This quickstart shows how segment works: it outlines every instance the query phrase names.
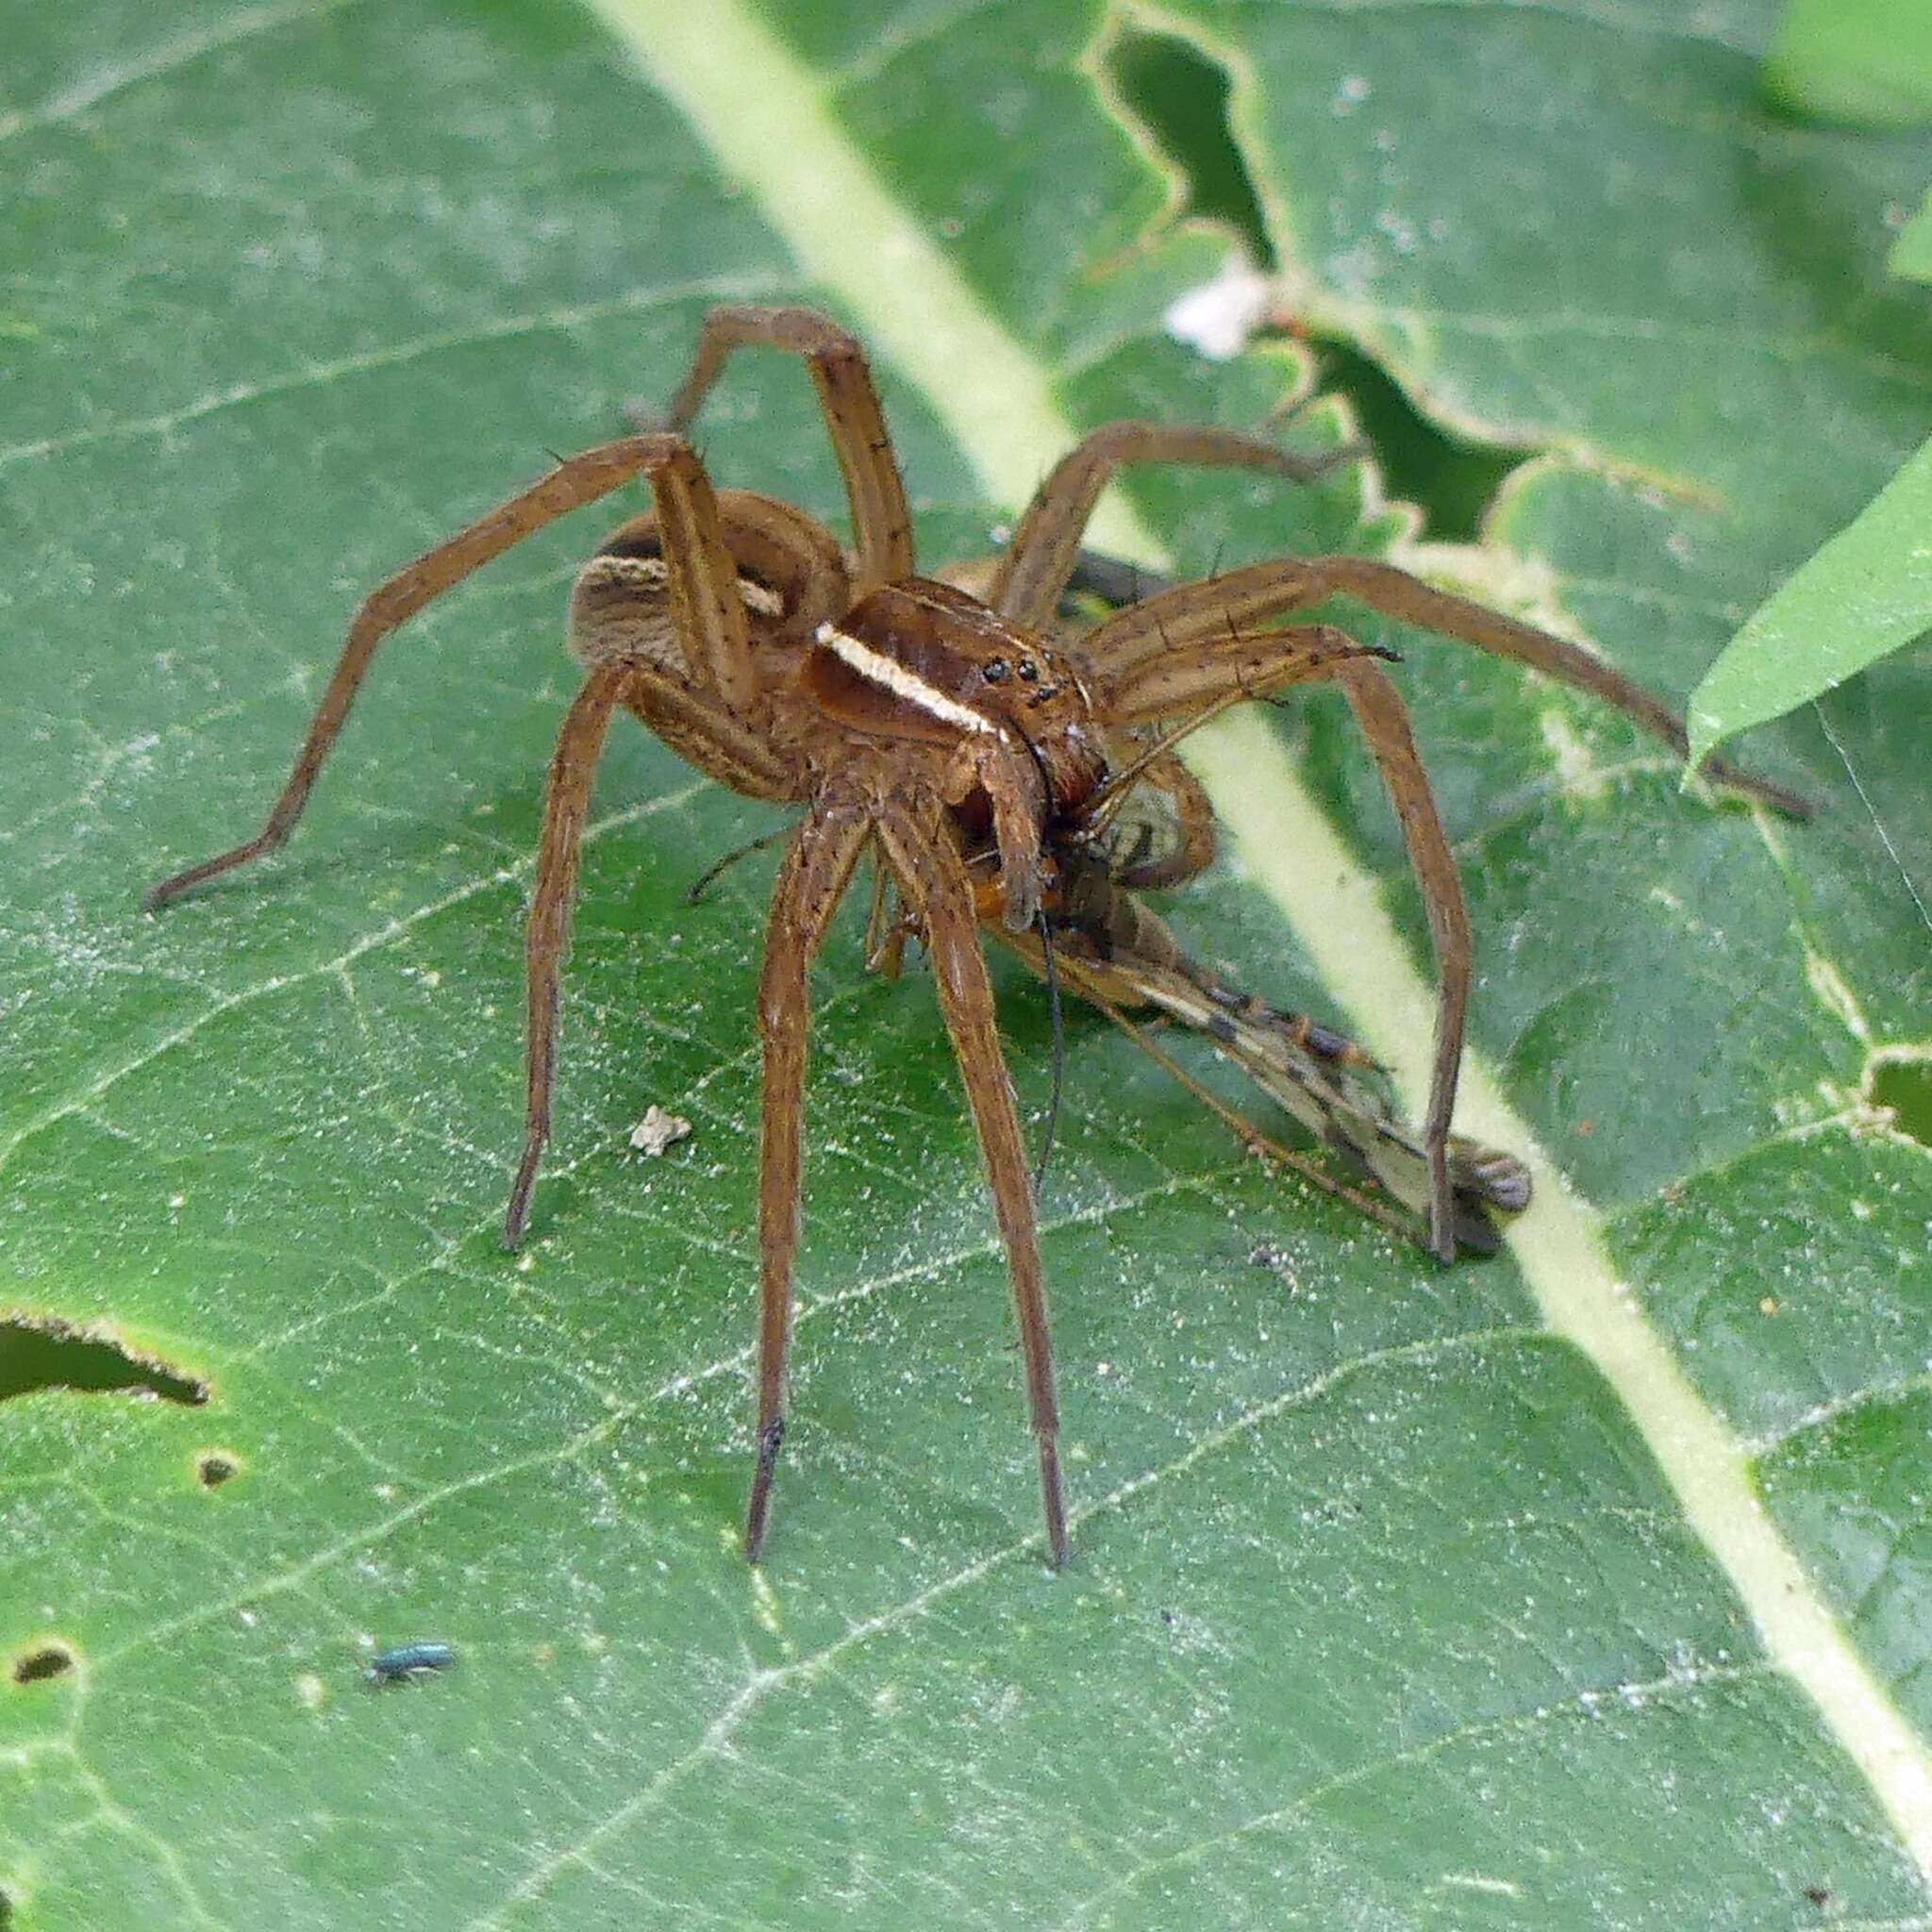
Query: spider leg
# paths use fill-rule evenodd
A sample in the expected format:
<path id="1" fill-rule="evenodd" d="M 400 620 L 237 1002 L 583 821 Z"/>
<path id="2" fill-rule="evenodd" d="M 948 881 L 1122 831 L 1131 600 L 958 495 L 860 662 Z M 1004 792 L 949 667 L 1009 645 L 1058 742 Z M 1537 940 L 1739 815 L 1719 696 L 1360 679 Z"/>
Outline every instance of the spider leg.
<path id="1" fill-rule="evenodd" d="M 1080 541 L 1101 491 L 1122 463 L 1166 463 L 1197 466 L 1236 466 L 1271 471 L 1299 482 L 1310 482 L 1333 468 L 1364 453 L 1361 445 L 1348 444 L 1316 455 L 1296 455 L 1264 441 L 1211 426 L 1183 426 L 1124 419 L 1094 430 L 1060 461 L 1038 490 L 999 561 L 985 601 L 1012 621 L 1036 628 L 1048 627 L 1060 596 L 1080 563 Z"/>
<path id="2" fill-rule="evenodd" d="M 549 1135 L 558 1020 L 561 965 L 566 955 L 582 839 L 594 774 L 613 708 L 623 699 L 634 667 L 613 661 L 595 668 L 568 708 L 547 779 L 540 850 L 526 929 L 527 1024 L 525 1142 L 507 1209 L 503 1241 L 512 1250 L 521 1244 L 541 1154 Z"/>
<path id="3" fill-rule="evenodd" d="M 876 830 L 909 906 L 924 925 L 942 1010 L 974 1116 L 1009 1271 L 1023 1352 L 1030 1419 L 1037 1448 L 1049 1557 L 1054 1568 L 1063 1567 L 1070 1556 L 1063 1489 L 1058 1457 L 1058 1416 L 1053 1353 L 1032 1183 L 1014 1092 L 1001 1054 L 991 984 L 979 945 L 971 878 L 935 814 L 918 816 L 910 807 L 893 799 L 882 805 Z"/>
<path id="4" fill-rule="evenodd" d="M 865 355 L 856 339 L 823 314 L 806 308 L 730 305 L 712 308 L 704 320 L 692 365 L 664 416 L 667 427 L 687 428 L 734 348 L 758 343 L 801 357 L 807 361 L 843 479 L 852 518 L 857 557 L 856 594 L 912 575 L 914 549 L 907 500 L 879 401 Z"/>
<path id="5" fill-rule="evenodd" d="M 1118 675 L 1100 677 L 1102 715 L 1110 723 L 1176 715 L 1195 724 L 1236 702 L 1316 677 L 1340 681 L 1394 806 L 1429 922 L 1438 972 L 1438 1009 L 1429 1101 L 1421 1134 L 1428 1173 L 1429 1246 L 1441 1259 L 1455 1258 L 1455 1207 L 1448 1164 L 1448 1147 L 1472 978 L 1472 945 L 1460 877 L 1433 800 L 1400 696 L 1373 657 L 1330 625 L 1313 625 L 1262 632 L 1224 632 L 1157 656 L 1144 656 Z"/>
<path id="6" fill-rule="evenodd" d="M 695 675 L 733 707 L 747 703 L 755 685 L 744 610 L 737 591 L 736 569 L 720 531 L 716 501 L 701 465 L 682 435 L 652 433 L 599 445 L 568 460 L 456 535 L 407 565 L 370 594 L 358 609 L 287 783 L 260 833 L 150 888 L 142 903 L 152 911 L 192 887 L 278 847 L 293 829 L 382 639 L 439 594 L 560 515 L 600 498 L 641 472 L 650 480 L 666 537 L 670 594 Z"/>
<path id="7" fill-rule="evenodd" d="M 1614 706 L 1684 758 L 1689 745 L 1682 721 L 1664 702 L 1596 657 L 1572 642 L 1433 586 L 1379 559 L 1346 556 L 1260 563 L 1161 592 L 1103 620 L 1082 639 L 1082 648 L 1101 670 L 1116 676 L 1156 655 L 1308 608 L 1334 594 L 1351 595 L 1377 611 L 1528 667 Z M 1812 814 L 1806 799 L 1774 783 L 1757 778 L 1714 755 L 1701 768 L 1705 776 L 1801 819 Z"/>
<path id="8" fill-rule="evenodd" d="M 1091 675 L 1098 713 L 1108 725 L 1140 725 L 1165 720 L 1179 721 L 1164 742 L 1170 744 L 1234 704 L 1274 693 L 1292 684 L 1335 676 L 1342 666 L 1393 654 L 1358 644 L 1334 625 L 1316 624 L 1267 631 L 1224 632 L 1116 672 L 1108 665 Z"/>
<path id="9" fill-rule="evenodd" d="M 760 1213 L 761 1288 L 757 1457 L 747 1507 L 744 1541 L 748 1560 L 758 1561 L 766 1532 L 772 1486 L 785 1426 L 786 1374 L 791 1326 L 792 1283 L 800 1224 L 804 1091 L 808 1041 L 808 970 L 873 828 L 863 805 L 837 797 L 818 803 L 799 826 L 789 848 L 774 887 L 759 993 L 763 1074 Z"/>
<path id="10" fill-rule="evenodd" d="M 1688 756 L 1688 739 L 1682 720 L 1666 704 L 1596 657 L 1572 643 L 1473 601 L 1437 589 L 1420 578 L 1376 558 L 1333 556 L 1313 560 L 1311 567 L 1325 591 L 1349 594 L 1380 612 L 1520 663 L 1595 695 L 1625 713 L 1668 745 L 1680 759 Z M 1702 774 L 1801 820 L 1812 816 L 1812 808 L 1800 794 L 1751 775 L 1726 760 L 1711 755 L 1701 765 Z"/>
<path id="11" fill-rule="evenodd" d="M 1473 943 L 1460 875 L 1409 726 L 1407 709 L 1391 680 L 1372 660 L 1357 658 L 1339 664 L 1335 671 L 1396 811 L 1429 924 L 1437 971 L 1438 998 L 1429 1102 L 1422 1125 L 1422 1143 L 1428 1169 L 1428 1245 L 1440 1260 L 1453 1261 L 1457 1251 L 1456 1212 L 1449 1174 L 1448 1150 L 1473 981 Z"/>

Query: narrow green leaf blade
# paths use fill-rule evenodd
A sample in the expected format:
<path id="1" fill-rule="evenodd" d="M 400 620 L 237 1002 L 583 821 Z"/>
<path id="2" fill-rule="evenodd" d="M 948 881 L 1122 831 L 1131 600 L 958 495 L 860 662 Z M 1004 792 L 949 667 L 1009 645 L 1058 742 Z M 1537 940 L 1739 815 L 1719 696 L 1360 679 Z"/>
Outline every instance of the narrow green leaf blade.
<path id="1" fill-rule="evenodd" d="M 1928 190 L 1924 200 L 1918 211 L 1908 219 L 1894 242 L 1888 259 L 1888 267 L 1893 275 L 1932 283 L 1932 190 Z"/>
<path id="2" fill-rule="evenodd" d="M 1687 717 L 1693 763 L 1735 733 L 1785 715 L 1932 629 L 1932 441 L 1918 452 L 1857 519 L 1793 573 L 1733 638 L 1690 695 Z"/>
<path id="3" fill-rule="evenodd" d="M 1932 12 L 1918 0 L 1790 0 L 1765 61 L 1764 81 L 1769 96 L 1791 109 L 1825 120 L 1876 127 L 1907 126 L 1932 122 Z"/>

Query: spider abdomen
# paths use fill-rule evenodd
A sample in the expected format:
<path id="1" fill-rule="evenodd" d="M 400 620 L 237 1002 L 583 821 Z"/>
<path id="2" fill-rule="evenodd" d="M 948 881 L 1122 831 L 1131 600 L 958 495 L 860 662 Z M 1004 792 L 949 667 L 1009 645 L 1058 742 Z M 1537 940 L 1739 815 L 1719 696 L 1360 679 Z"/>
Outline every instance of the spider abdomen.
<path id="1" fill-rule="evenodd" d="M 849 597 L 843 559 L 830 533 L 802 510 L 748 491 L 717 491 L 719 521 L 753 638 L 762 640 L 794 633 L 801 639 Z M 567 641 L 573 656 L 588 668 L 618 658 L 633 658 L 669 675 L 689 675 L 671 596 L 659 519 L 654 509 L 633 517 L 611 534 L 579 572 L 571 594 Z"/>

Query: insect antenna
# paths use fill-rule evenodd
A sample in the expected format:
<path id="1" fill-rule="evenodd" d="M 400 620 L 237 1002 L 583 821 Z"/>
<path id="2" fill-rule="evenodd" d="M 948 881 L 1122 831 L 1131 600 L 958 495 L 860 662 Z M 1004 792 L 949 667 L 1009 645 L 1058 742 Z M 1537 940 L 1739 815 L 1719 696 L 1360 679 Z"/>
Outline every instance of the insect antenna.
<path id="1" fill-rule="evenodd" d="M 1036 1198 L 1043 1185 L 1054 1146 L 1064 1085 L 1065 1054 L 1061 992 L 1051 923 L 1043 907 L 1036 915 L 1036 925 L 1041 944 L 1043 975 L 1048 994 L 1051 1030 L 1052 1089 L 1041 1153 L 1033 1174 Z"/>
<path id="2" fill-rule="evenodd" d="M 791 831 L 792 824 L 787 823 L 728 852 L 709 866 L 685 892 L 685 903 L 693 906 L 699 904 L 709 888 L 721 874 L 732 865 L 774 842 Z"/>

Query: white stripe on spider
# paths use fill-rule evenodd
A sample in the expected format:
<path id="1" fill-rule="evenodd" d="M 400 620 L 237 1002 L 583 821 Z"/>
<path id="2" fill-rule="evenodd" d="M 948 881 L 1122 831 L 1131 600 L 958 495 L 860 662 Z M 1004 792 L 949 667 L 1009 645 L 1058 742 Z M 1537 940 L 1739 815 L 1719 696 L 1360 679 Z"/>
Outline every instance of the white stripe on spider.
<path id="1" fill-rule="evenodd" d="M 857 639 L 826 623 L 817 627 L 814 640 L 828 648 L 858 675 L 938 718 L 966 731 L 1002 736 L 1006 733 L 988 719 L 942 692 L 900 663 L 877 652 Z"/>

